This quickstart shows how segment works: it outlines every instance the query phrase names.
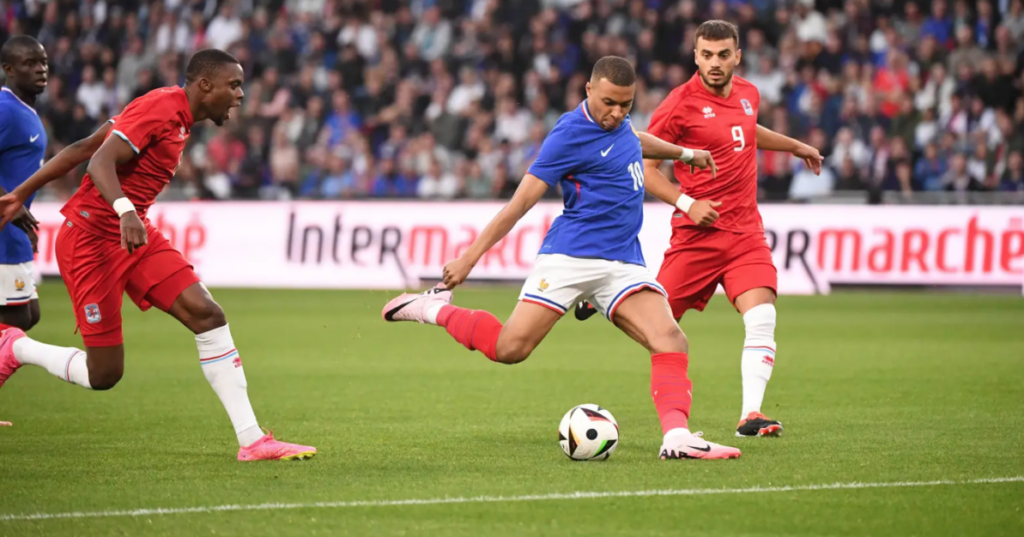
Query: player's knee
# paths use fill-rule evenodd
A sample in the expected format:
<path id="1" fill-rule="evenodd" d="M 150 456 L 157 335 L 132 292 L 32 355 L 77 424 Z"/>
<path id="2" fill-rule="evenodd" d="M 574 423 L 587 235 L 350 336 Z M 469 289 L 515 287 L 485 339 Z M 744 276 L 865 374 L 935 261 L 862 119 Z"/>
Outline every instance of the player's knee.
<path id="1" fill-rule="evenodd" d="M 534 346 L 528 342 L 524 341 L 510 341 L 499 347 L 496 354 L 498 362 L 509 365 L 517 364 L 526 360 L 532 352 Z"/>
<path id="2" fill-rule="evenodd" d="M 227 324 L 225 313 L 221 306 L 211 299 L 200 301 L 191 308 L 189 312 L 191 319 L 190 328 L 197 334 L 202 333 L 219 328 Z"/>
<path id="3" fill-rule="evenodd" d="M 32 318 L 31 311 L 26 307 L 11 307 L 5 309 L 0 317 L 0 322 L 6 325 L 18 328 L 24 331 L 31 329 L 35 324 Z"/>
<path id="4" fill-rule="evenodd" d="M 755 306 L 748 310 L 743 316 L 746 334 L 747 339 L 764 339 L 773 340 L 776 326 L 777 313 L 774 304 L 766 303 Z"/>
<path id="5" fill-rule="evenodd" d="M 648 338 L 648 349 L 652 354 L 669 353 L 688 353 L 688 340 L 683 331 L 676 324 L 657 331 Z"/>
<path id="6" fill-rule="evenodd" d="M 120 381 L 123 376 L 123 366 L 112 366 L 100 367 L 96 368 L 90 367 L 89 372 L 89 380 L 92 389 L 101 391 L 111 389 Z"/>

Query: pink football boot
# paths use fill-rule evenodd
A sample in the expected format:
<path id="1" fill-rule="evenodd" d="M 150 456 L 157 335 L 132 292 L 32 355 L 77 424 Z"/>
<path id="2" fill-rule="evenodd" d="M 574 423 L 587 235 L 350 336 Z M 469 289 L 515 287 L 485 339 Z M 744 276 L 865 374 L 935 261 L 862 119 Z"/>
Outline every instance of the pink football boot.
<path id="1" fill-rule="evenodd" d="M 671 459 L 726 459 L 739 458 L 742 452 L 738 449 L 705 441 L 701 432 L 685 435 L 681 435 L 671 438 L 667 438 L 663 444 L 659 455 L 662 460 Z"/>
<path id="2" fill-rule="evenodd" d="M 406 293 L 398 296 L 387 303 L 382 310 L 382 316 L 385 321 L 393 322 L 400 321 L 411 321 L 426 323 L 426 313 L 430 307 L 440 304 L 444 305 L 452 303 L 453 292 L 445 288 L 442 283 L 422 293 L 416 294 Z"/>
<path id="3" fill-rule="evenodd" d="M 274 438 L 272 432 L 269 432 L 251 445 L 239 448 L 237 461 L 280 460 L 298 460 L 309 459 L 315 456 L 318 450 L 314 447 L 299 445 L 279 441 Z"/>
<path id="4" fill-rule="evenodd" d="M 0 387 L 23 365 L 14 357 L 13 343 L 26 336 L 21 329 L 10 327 L 3 331 L 0 335 Z"/>

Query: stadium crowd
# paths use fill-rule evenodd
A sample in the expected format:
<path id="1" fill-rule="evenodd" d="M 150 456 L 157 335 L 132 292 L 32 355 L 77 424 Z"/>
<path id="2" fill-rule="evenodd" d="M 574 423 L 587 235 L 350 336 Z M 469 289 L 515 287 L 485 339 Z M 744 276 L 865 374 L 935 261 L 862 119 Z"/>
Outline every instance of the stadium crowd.
<path id="1" fill-rule="evenodd" d="M 632 119 L 641 130 L 665 94 L 694 74 L 692 35 L 699 22 L 712 17 L 734 21 L 740 29 L 743 58 L 738 74 L 757 84 L 762 97 L 759 119 L 765 126 L 817 146 L 828 159 L 819 178 L 788 154 L 762 153 L 759 164 L 761 195 L 765 200 L 807 199 L 846 189 L 876 194 L 891 190 L 912 198 L 919 191 L 995 191 L 1024 197 L 1024 0 L 795 0 L 185 0 L 0 0 L 0 40 L 24 32 L 38 37 L 50 54 L 50 87 L 37 103 L 51 139 L 49 154 L 88 134 L 133 98 L 157 87 L 181 84 L 188 55 L 204 46 L 229 50 L 243 62 L 248 78 L 241 115 L 224 129 L 197 125 L 172 188 L 189 198 L 240 199 L 419 197 L 484 199 L 509 196 L 560 114 L 580 102 L 591 66 L 601 55 L 618 54 L 633 60 L 640 76 Z M 79 177 L 69 177 L 49 190 L 50 197 L 65 198 L 77 187 Z"/>

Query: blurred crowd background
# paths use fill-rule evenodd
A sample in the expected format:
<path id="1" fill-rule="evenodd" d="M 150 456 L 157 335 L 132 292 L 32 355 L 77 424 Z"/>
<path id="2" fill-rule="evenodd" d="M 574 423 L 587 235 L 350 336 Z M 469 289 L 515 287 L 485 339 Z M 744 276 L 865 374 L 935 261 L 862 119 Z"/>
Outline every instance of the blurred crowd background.
<path id="1" fill-rule="evenodd" d="M 766 201 L 856 199 L 871 202 L 922 202 L 948 200 L 947 192 L 994 202 L 1022 203 L 1024 189 L 1024 0 L 795 0 L 138 0 L 0 0 L 0 40 L 21 33 L 37 36 L 50 54 L 51 84 L 37 104 L 51 140 L 50 154 L 89 134 L 132 99 L 160 86 L 181 85 L 188 55 L 205 46 L 226 49 L 242 60 L 247 76 L 245 104 L 227 128 L 198 125 L 167 196 L 192 199 L 502 198 L 511 195 L 559 115 L 579 104 L 593 62 L 614 53 L 632 59 L 640 76 L 632 119 L 641 130 L 665 94 L 694 74 L 693 35 L 698 23 L 710 18 L 728 19 L 740 27 L 743 58 L 738 74 L 755 83 L 762 96 L 759 122 L 817 147 L 828 158 L 819 178 L 789 155 L 763 152 L 759 157 L 759 196 Z M 52 199 L 66 199 L 78 185 L 82 169 L 43 194 Z"/>

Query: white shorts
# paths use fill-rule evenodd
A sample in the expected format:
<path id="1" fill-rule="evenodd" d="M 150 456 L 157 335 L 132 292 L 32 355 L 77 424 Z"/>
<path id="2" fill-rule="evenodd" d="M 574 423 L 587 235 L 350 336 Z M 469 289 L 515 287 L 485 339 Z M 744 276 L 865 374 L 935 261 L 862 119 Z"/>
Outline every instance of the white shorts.
<path id="1" fill-rule="evenodd" d="M 27 304 L 32 300 L 38 298 L 35 282 L 35 272 L 34 263 L 30 261 L 25 263 L 0 265 L 0 306 L 18 306 Z"/>
<path id="2" fill-rule="evenodd" d="M 645 289 L 654 290 L 667 297 L 667 293 L 646 267 L 617 261 L 572 257 L 560 254 L 548 254 L 538 256 L 532 272 L 526 281 L 519 296 L 519 300 L 539 305 L 562 314 L 566 313 L 580 301 L 586 299 L 600 312 L 612 321 L 616 309 L 628 296 Z"/>

